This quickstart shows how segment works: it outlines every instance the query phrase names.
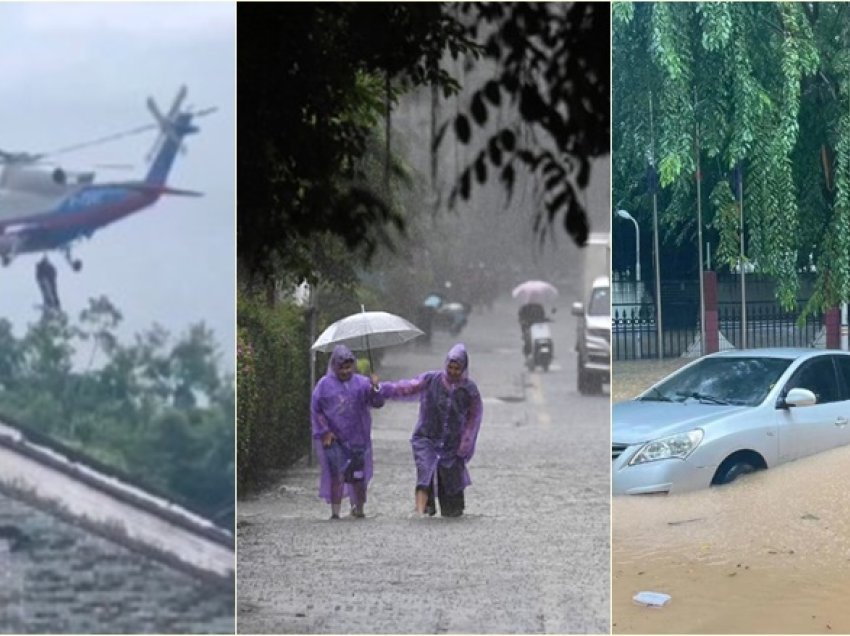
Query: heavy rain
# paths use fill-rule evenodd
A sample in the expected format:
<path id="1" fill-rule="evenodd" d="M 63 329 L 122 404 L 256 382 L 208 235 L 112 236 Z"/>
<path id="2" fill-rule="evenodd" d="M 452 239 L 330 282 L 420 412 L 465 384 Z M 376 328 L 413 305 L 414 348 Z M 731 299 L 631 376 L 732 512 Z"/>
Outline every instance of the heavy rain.
<path id="1" fill-rule="evenodd" d="M 588 355 L 576 352 L 594 282 L 607 288 L 610 178 L 607 145 L 607 6 L 577 4 L 466 6 L 450 4 L 352 5 L 332 19 L 316 4 L 295 12 L 271 5 L 239 7 L 240 50 L 239 225 L 239 383 L 238 630 L 243 633 L 436 632 L 495 632 L 592 633 L 609 631 L 609 444 L 607 382 L 607 301 L 594 368 L 578 374 Z M 338 82 L 343 50 L 355 85 L 374 99 L 358 177 L 391 204 L 386 209 L 343 188 L 338 196 L 348 207 L 337 215 L 331 182 L 324 186 L 305 142 L 334 131 L 310 118 L 325 116 L 311 100 L 317 77 Z M 320 476 L 333 484 L 334 447 L 364 443 L 341 428 L 322 430 L 329 406 L 353 386 L 368 387 L 370 373 L 386 405 L 370 409 L 371 434 L 364 452 L 368 487 L 351 485 L 351 501 L 319 498 Z M 328 342 L 326 328 L 363 311 L 386 311 L 406 319 L 425 332 L 406 343 L 380 348 L 379 334 L 343 341 L 355 350 L 360 380 L 346 379 L 320 347 L 312 371 L 304 359 L 312 341 Z M 465 395 L 484 410 L 476 440 L 468 438 L 479 410 L 471 408 L 457 452 L 463 463 L 451 460 L 451 434 L 441 442 L 433 504 L 426 504 L 430 441 L 418 433 L 430 426 L 434 404 L 395 402 L 397 395 L 445 376 L 453 411 L 466 413 Z M 371 260 L 346 245 L 369 216 L 403 221 L 403 234 L 388 223 L 374 224 L 390 241 L 378 241 Z M 403 59 L 430 27 L 434 41 L 448 42 L 434 60 L 426 47 L 422 67 L 446 73 L 434 86 L 422 81 L 418 58 L 402 72 Z M 571 67 L 586 92 L 545 88 L 544 61 L 524 46 L 553 47 L 552 74 Z M 565 49 L 511 29 L 527 20 L 576 39 Z M 301 190 L 259 179 L 274 160 L 303 176 Z M 447 355 L 457 342 L 466 345 L 468 379 L 453 380 Z M 543 315 L 528 319 L 526 348 L 518 313 L 522 305 L 538 305 Z M 512 84 L 511 51 L 531 64 Z M 338 237 L 306 229 L 321 215 Z M 567 111 L 588 117 L 587 129 L 573 129 Z M 270 60 L 288 72 L 266 79 L 263 70 Z M 276 348 L 271 333 L 287 334 L 291 348 Z M 285 221 L 274 241 L 265 241 L 278 216 Z M 472 481 L 457 493 L 457 465 Z M 269 101 L 243 109 L 242 96 Z M 242 135 L 242 116 L 259 133 Z M 321 27 L 323 53 L 311 54 Z M 310 415 L 311 380 L 318 382 Z"/>

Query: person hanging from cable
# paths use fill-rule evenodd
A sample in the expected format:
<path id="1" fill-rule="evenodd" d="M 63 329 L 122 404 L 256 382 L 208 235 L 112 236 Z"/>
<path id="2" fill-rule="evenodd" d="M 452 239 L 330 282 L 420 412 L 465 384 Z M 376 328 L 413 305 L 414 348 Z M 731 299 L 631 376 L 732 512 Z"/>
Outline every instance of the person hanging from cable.
<path id="1" fill-rule="evenodd" d="M 61 309 L 57 288 L 57 273 L 55 268 L 45 255 L 37 264 L 36 269 L 36 278 L 43 297 L 43 304 L 46 309 L 58 311 Z"/>

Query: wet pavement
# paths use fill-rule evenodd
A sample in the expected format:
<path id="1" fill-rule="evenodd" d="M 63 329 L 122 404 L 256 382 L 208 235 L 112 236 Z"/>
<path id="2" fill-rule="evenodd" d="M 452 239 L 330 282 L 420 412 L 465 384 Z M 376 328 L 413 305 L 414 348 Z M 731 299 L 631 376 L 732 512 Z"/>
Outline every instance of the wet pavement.
<path id="1" fill-rule="evenodd" d="M 111 633 L 234 633 L 234 609 L 233 594 L 203 585 L 186 575 L 179 573 L 14 500 L 0 495 L 0 633 Z"/>
<path id="2" fill-rule="evenodd" d="M 430 351 L 415 348 L 388 350 L 380 370 L 381 378 L 396 379 L 441 367 L 446 352 L 457 339 L 465 343 L 470 354 L 470 374 L 482 391 L 485 413 L 475 457 L 469 467 L 473 483 L 466 491 L 467 509 L 463 518 L 412 518 L 415 473 L 408 439 L 417 415 L 417 404 L 392 402 L 374 413 L 375 476 L 371 484 L 365 519 L 328 520 L 329 507 L 317 498 L 317 468 L 303 461 L 288 471 L 275 485 L 238 505 L 238 632 L 249 633 L 608 633 L 610 628 L 609 528 L 609 397 L 583 397 L 576 392 L 573 318 L 562 310 L 552 325 L 556 359 L 549 373 L 524 371 L 515 306 L 503 300 L 489 313 L 474 313 L 466 330 L 457 338 L 437 332 Z"/>

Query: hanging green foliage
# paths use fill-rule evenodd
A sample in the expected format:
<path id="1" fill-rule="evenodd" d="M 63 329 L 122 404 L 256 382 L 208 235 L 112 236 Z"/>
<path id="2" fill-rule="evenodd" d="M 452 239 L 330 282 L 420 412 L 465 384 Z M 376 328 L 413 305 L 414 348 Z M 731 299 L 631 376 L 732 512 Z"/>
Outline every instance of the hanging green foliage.
<path id="1" fill-rule="evenodd" d="M 754 264 L 756 271 L 776 278 L 778 300 L 788 308 L 795 303 L 799 274 L 815 262 L 818 279 L 816 297 L 807 308 L 813 312 L 850 299 L 850 246 L 844 238 L 848 221 L 848 122 L 850 115 L 849 72 L 850 5 L 838 3 L 614 3 L 614 199 L 647 221 L 652 210 L 643 178 L 648 161 L 655 157 L 662 192 L 658 196 L 665 238 L 676 237 L 676 244 L 690 244 L 696 235 L 695 148 L 699 144 L 703 190 L 710 193 L 703 219 L 720 264 L 731 269 L 740 261 L 740 232 L 744 232 L 745 260 Z M 736 171 L 742 176 L 743 229 L 738 199 Z M 650 111 L 650 94 L 655 107 Z"/>

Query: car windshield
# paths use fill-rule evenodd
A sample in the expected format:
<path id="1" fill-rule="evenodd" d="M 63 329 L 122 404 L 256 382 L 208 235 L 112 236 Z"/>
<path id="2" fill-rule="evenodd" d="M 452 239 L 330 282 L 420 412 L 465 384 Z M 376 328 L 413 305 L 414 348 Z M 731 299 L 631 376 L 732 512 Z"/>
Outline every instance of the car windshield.
<path id="1" fill-rule="evenodd" d="M 587 314 L 593 316 L 610 316 L 609 287 L 599 287 L 593 289 Z"/>
<path id="2" fill-rule="evenodd" d="M 761 403 L 791 363 L 790 359 L 759 357 L 721 357 L 717 358 L 706 358 L 663 381 L 650 389 L 639 399 L 645 401 L 672 401 L 681 402 L 691 399 L 710 404 L 725 404 L 755 406 Z"/>

